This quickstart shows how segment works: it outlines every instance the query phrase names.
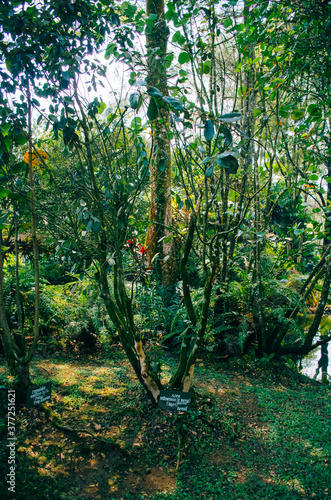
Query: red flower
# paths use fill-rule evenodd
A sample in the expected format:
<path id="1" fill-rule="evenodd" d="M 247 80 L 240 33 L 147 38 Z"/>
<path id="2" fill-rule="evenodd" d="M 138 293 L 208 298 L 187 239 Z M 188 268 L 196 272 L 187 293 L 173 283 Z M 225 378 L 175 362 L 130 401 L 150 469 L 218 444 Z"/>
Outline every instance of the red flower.
<path id="1" fill-rule="evenodd" d="M 146 253 L 147 250 L 146 249 L 144 246 L 141 246 L 139 249 L 139 251 L 142 255 Z"/>
<path id="2" fill-rule="evenodd" d="M 134 237 L 133 240 L 127 240 L 128 245 L 131 247 L 135 246 L 136 242 L 136 240 Z"/>

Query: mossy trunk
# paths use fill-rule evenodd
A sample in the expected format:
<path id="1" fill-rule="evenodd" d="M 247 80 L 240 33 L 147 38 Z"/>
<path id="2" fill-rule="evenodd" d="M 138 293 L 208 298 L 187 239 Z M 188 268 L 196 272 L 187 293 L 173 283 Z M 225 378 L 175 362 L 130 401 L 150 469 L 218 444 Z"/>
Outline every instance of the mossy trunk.
<path id="1" fill-rule="evenodd" d="M 171 202 L 171 158 L 169 131 L 169 111 L 168 106 L 159 104 L 158 115 L 152 122 L 152 133 L 154 154 L 151 166 L 151 180 L 150 219 L 153 223 L 148 230 L 146 241 L 148 259 L 150 264 L 153 262 L 160 280 L 164 285 L 169 286 L 174 284 L 176 280 L 177 268 L 172 238 L 168 242 L 167 237 L 171 235 L 169 229 L 172 223 Z M 146 16 L 156 15 L 152 30 L 146 36 L 147 53 L 148 85 L 156 88 L 164 95 L 168 95 L 166 59 L 169 30 L 164 17 L 164 0 L 147 0 L 146 7 Z"/>
<path id="2" fill-rule="evenodd" d="M 31 387 L 29 364 L 24 364 L 16 360 L 15 366 L 15 370 L 17 378 L 15 383 L 16 399 L 18 405 L 25 405 L 27 398 L 27 391 L 29 387 Z"/>

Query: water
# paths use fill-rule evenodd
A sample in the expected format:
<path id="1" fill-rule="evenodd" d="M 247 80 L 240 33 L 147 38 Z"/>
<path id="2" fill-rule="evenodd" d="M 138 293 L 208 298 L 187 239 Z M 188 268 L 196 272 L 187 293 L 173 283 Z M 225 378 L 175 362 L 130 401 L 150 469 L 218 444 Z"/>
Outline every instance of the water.
<path id="1" fill-rule="evenodd" d="M 315 378 L 316 375 L 316 380 L 322 380 L 322 368 L 319 368 L 319 360 L 321 359 L 322 349 L 322 345 L 316 349 L 310 352 L 306 357 L 302 359 L 301 364 L 301 372 L 311 378 Z M 319 333 L 317 337 L 315 337 L 314 342 L 319 339 L 321 335 L 325 336 L 331 333 L 331 316 L 324 316 L 322 319 L 321 324 L 319 329 Z M 327 374 L 322 381 L 331 380 L 331 342 L 329 342 L 327 346 L 328 347 L 324 347 L 324 357 L 327 353 L 329 362 L 327 369 Z"/>

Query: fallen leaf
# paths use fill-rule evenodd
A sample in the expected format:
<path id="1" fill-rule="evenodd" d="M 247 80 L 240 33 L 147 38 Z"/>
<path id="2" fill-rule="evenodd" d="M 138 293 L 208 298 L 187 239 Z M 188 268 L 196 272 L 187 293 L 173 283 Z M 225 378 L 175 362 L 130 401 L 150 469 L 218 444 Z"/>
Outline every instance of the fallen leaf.
<path id="1" fill-rule="evenodd" d="M 99 424 L 93 423 L 95 424 L 93 424 L 96 431 L 100 431 L 101 427 L 101 425 Z"/>

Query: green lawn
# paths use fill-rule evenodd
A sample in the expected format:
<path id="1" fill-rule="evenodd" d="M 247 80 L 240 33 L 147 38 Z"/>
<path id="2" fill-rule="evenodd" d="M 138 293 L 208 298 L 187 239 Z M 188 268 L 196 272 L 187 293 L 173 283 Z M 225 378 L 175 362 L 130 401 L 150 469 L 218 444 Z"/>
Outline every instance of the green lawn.
<path id="1" fill-rule="evenodd" d="M 9 494 L 5 484 L 1 489 L 1 498 L 28 499 L 166 499 L 170 500 L 191 499 L 262 500 L 325 499 L 330 495 L 331 475 L 328 465 L 330 457 L 330 401 L 328 388 L 281 367 L 243 366 L 198 363 L 191 409 L 186 414 L 175 415 L 172 421 L 169 414 L 154 408 L 146 397 L 121 351 L 117 349 L 108 360 L 96 355 L 77 359 L 73 357 L 45 359 L 39 358 L 32 365 L 32 375 L 35 383 L 53 381 L 52 408 L 72 431 L 57 428 L 43 413 L 23 408 L 16 417 L 17 444 L 16 495 Z M 1 436 L 1 477 L 8 473 L 6 442 L 7 434 L 4 425 Z M 113 438 L 123 449 L 115 451 L 105 442 L 77 429 L 91 431 L 100 439 Z M 165 378 L 174 361 L 170 356 L 163 359 Z M 2 366 L 1 370 L 2 384 L 8 386 L 10 382 Z"/>

